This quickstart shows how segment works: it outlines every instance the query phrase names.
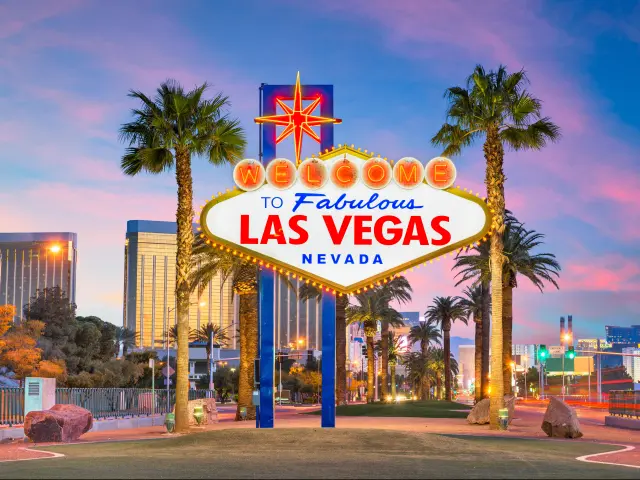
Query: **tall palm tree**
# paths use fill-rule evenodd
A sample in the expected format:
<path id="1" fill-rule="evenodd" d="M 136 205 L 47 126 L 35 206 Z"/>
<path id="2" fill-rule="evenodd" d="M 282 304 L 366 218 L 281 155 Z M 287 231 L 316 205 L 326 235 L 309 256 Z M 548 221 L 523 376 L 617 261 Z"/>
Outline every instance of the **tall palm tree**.
<path id="1" fill-rule="evenodd" d="M 373 402 L 375 372 L 374 367 L 374 338 L 377 332 L 377 328 L 378 322 L 385 320 L 391 322 L 400 322 L 402 318 L 399 312 L 389 306 L 391 299 L 388 293 L 381 290 L 374 290 L 363 293 L 357 294 L 354 297 L 357 303 L 347 307 L 347 324 L 358 323 L 363 328 L 366 339 L 367 347 L 367 403 Z"/>
<path id="2" fill-rule="evenodd" d="M 389 326 L 398 327 L 404 324 L 402 320 L 393 324 L 384 319 L 381 324 L 381 373 L 380 377 L 381 381 L 381 390 L 382 398 L 386 399 L 388 395 L 388 390 L 387 386 L 389 349 L 388 338 L 389 340 Z M 391 300 L 403 304 L 411 301 L 412 288 L 408 280 L 403 276 L 398 276 L 389 281 L 381 285 L 379 288 L 391 297 Z M 395 383 L 392 377 L 392 384 Z"/>
<path id="3" fill-rule="evenodd" d="M 336 376 L 336 401 L 339 406 L 347 403 L 347 377 L 346 368 L 347 357 L 346 353 L 347 345 L 346 335 L 347 337 L 346 311 L 349 301 L 348 296 L 343 294 L 336 297 Z M 319 302 L 324 292 L 310 284 L 304 282 L 299 288 L 298 294 L 299 300 L 306 300 L 315 299 Z"/>
<path id="4" fill-rule="evenodd" d="M 459 372 L 459 368 L 458 363 L 451 352 L 446 358 L 444 348 L 434 348 L 429 351 L 428 363 L 430 369 L 433 373 L 436 381 L 436 398 L 441 399 L 441 397 L 443 378 L 446 382 L 447 373 L 450 378 L 455 377 Z"/>
<path id="5" fill-rule="evenodd" d="M 254 382 L 254 360 L 258 355 L 258 265 L 238 257 L 227 251 L 214 249 L 201 238 L 197 238 L 193 248 L 194 265 L 199 266 L 191 272 L 190 279 L 191 290 L 198 290 L 199 295 L 204 290 L 212 279 L 219 274 L 231 279 L 233 294 L 239 296 L 239 327 L 240 351 L 238 400 L 236 414 L 236 421 L 241 420 L 240 409 L 246 408 L 248 419 L 255 419 L 256 411 L 252 401 Z"/>
<path id="6" fill-rule="evenodd" d="M 116 327 L 115 341 L 117 346 L 118 355 L 122 347 L 122 356 L 124 357 L 129 349 L 133 348 L 135 344 L 138 337 L 138 333 L 133 330 L 126 327 Z"/>
<path id="7" fill-rule="evenodd" d="M 212 345 L 227 346 L 229 338 L 222 327 L 209 322 L 205 325 L 202 325 L 200 329 L 195 332 L 196 341 L 205 342 L 207 358 L 207 373 L 210 374 L 211 370 Z"/>
<path id="8" fill-rule="evenodd" d="M 533 230 L 528 230 L 510 214 L 506 218 L 504 231 L 502 235 L 503 239 L 505 258 L 503 266 L 503 329 L 504 333 L 503 342 L 503 382 L 505 382 L 505 393 L 511 393 L 511 379 L 512 373 L 510 369 L 512 344 L 513 306 L 513 289 L 517 287 L 517 274 L 523 275 L 527 278 L 542 292 L 546 282 L 550 283 L 558 289 L 557 279 L 561 268 L 552 253 L 536 253 L 532 251 L 543 244 L 544 235 Z M 461 269 L 456 276 L 462 276 L 457 284 L 470 280 L 480 281 L 489 276 L 489 262 L 488 253 L 482 245 L 473 249 L 470 254 L 458 258 L 455 266 Z"/>
<path id="9" fill-rule="evenodd" d="M 471 145 L 477 140 L 484 138 L 483 148 L 486 164 L 486 183 L 489 205 L 493 214 L 491 231 L 501 234 L 503 230 L 505 204 L 504 189 L 504 146 L 516 150 L 541 150 L 550 141 L 556 141 L 560 136 L 560 129 L 547 117 L 541 117 L 541 102 L 530 94 L 525 87 L 528 81 L 524 70 L 509 74 L 504 66 L 500 65 L 497 71 L 487 71 L 479 64 L 468 78 L 465 87 L 450 87 L 445 94 L 449 104 L 447 110 L 447 121 L 432 138 L 432 144 L 444 147 L 443 155 L 458 155 L 463 148 Z M 504 406 L 503 364 L 503 341 L 502 322 L 495 320 L 492 324 L 491 343 L 491 393 L 490 424 L 492 429 L 498 429 L 498 410 Z M 490 249 L 492 318 L 502 320 L 502 266 L 504 259 L 501 235 L 492 235 Z"/>
<path id="10" fill-rule="evenodd" d="M 418 325 L 411 327 L 409 334 L 409 342 L 413 345 L 419 342 L 421 357 L 427 365 L 427 361 L 426 361 L 431 343 L 434 343 L 440 345 L 442 334 L 439 328 L 432 321 L 420 321 Z M 430 383 L 430 376 L 427 374 L 424 379 L 425 384 L 421 391 L 422 395 L 421 399 L 427 399 L 430 395 L 431 386 Z"/>
<path id="11" fill-rule="evenodd" d="M 207 244 L 206 239 L 198 237 L 195 241 L 193 248 L 193 265 L 197 266 L 192 271 L 189 278 L 191 291 L 197 291 L 199 295 L 206 289 L 212 279 L 218 275 L 231 279 L 232 293 L 239 296 L 239 318 L 238 333 L 240 340 L 240 355 L 238 400 L 235 421 L 241 420 L 240 411 L 242 407 L 247 408 L 247 419 L 255 419 L 256 410 L 252 402 L 254 383 L 254 360 L 258 355 L 258 277 L 259 269 L 258 265 L 224 250 L 218 250 Z M 281 276 L 284 281 L 290 286 L 289 277 Z"/>
<path id="12" fill-rule="evenodd" d="M 467 320 L 465 316 L 465 310 L 457 298 L 449 297 L 436 297 L 432 305 L 427 308 L 425 315 L 428 319 L 439 324 L 443 333 L 444 346 L 445 390 L 446 400 L 452 401 L 452 383 L 450 361 L 451 352 L 450 349 L 450 332 L 453 321 L 461 321 L 467 325 Z"/>
<path id="13" fill-rule="evenodd" d="M 387 335 L 388 357 L 388 364 L 390 369 L 391 389 L 390 396 L 394 402 L 396 398 L 396 367 L 401 358 L 403 352 L 402 351 L 401 337 L 394 332 L 389 331 Z M 383 344 L 381 339 L 376 344 L 376 351 L 383 355 Z"/>
<path id="14" fill-rule="evenodd" d="M 423 352 L 411 352 L 402 356 L 402 363 L 408 371 L 408 377 L 411 381 L 416 395 L 420 400 L 424 400 L 428 399 L 428 392 L 430 382 L 434 373 L 430 365 L 430 348 L 424 355 Z"/>
<path id="15" fill-rule="evenodd" d="M 145 172 L 158 174 L 175 168 L 178 193 L 176 219 L 177 225 L 176 292 L 177 305 L 176 314 L 178 329 L 175 420 L 177 433 L 187 431 L 189 427 L 187 404 L 189 384 L 188 375 L 189 368 L 188 345 L 189 313 L 189 286 L 188 277 L 191 271 L 191 251 L 193 243 L 193 195 L 191 165 L 191 155 L 204 157 L 214 165 L 233 163 L 241 159 L 246 143 L 244 133 L 237 120 L 229 118 L 225 111 L 230 105 L 228 97 L 218 93 L 213 99 L 202 98 L 208 87 L 206 83 L 187 92 L 176 80 L 167 80 L 157 89 L 156 96 L 152 99 L 140 91 L 131 90 L 129 96 L 140 101 L 140 107 L 132 110 L 134 121 L 121 125 L 120 138 L 129 145 L 121 161 L 121 167 L 124 173 L 132 176 Z"/>
<path id="16" fill-rule="evenodd" d="M 459 298 L 459 303 L 463 308 L 467 319 L 473 319 L 475 326 L 475 402 L 482 400 L 482 384 L 488 380 L 482 378 L 483 333 L 483 313 L 484 307 L 483 290 L 481 285 L 477 285 L 472 287 L 467 287 L 463 292 L 463 296 Z"/>

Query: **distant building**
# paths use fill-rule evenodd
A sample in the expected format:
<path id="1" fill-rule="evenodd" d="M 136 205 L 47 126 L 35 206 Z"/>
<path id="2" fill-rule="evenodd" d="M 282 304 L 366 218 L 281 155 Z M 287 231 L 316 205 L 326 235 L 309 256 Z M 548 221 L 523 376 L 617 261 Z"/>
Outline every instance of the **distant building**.
<path id="1" fill-rule="evenodd" d="M 66 294 L 72 303 L 75 303 L 76 297 L 77 234 L 69 232 L 35 232 L 33 233 L 0 233 L 0 304 L 10 304 L 16 306 L 16 319 L 22 319 L 24 306 L 37 291 L 50 287 L 59 286 Z"/>
<path id="2" fill-rule="evenodd" d="M 534 344 L 512 344 L 512 358 L 514 363 L 519 366 L 524 368 L 528 368 L 537 365 L 538 361 L 537 356 L 538 346 Z"/>
<path id="3" fill-rule="evenodd" d="M 418 312 L 398 312 L 402 315 L 404 324 L 409 327 L 416 326 L 420 323 L 420 313 Z"/>
<path id="4" fill-rule="evenodd" d="M 577 345 L 576 350 L 578 350 L 577 355 L 581 355 L 580 350 L 584 350 L 597 351 L 598 347 L 598 339 L 577 339 Z M 604 339 L 600 339 L 600 349 L 601 351 L 609 349 L 612 345 Z"/>
<path id="5" fill-rule="evenodd" d="M 640 342 L 640 325 L 631 325 L 630 327 L 610 326 L 605 326 L 606 336 L 606 340 L 615 346 L 616 344 L 635 346 Z"/>
<path id="6" fill-rule="evenodd" d="M 622 349 L 622 353 L 636 355 L 638 355 L 634 357 L 628 356 L 622 356 L 623 367 L 624 366 L 627 372 L 632 378 L 634 382 L 640 382 L 640 348 L 634 347 L 627 347 Z"/>
<path id="7" fill-rule="evenodd" d="M 176 324 L 176 303 L 175 290 L 176 268 L 176 223 L 170 222 L 132 220 L 127 222 L 125 247 L 124 296 L 124 325 L 138 333 L 137 343 L 139 347 L 161 348 L 166 345 L 167 329 Z M 220 277 L 215 277 L 199 298 L 196 291 L 191 296 L 191 305 L 189 309 L 189 324 L 191 329 L 198 329 L 210 322 L 223 327 L 231 340 L 228 348 L 235 348 L 238 344 L 236 337 L 236 328 L 230 326 L 234 323 L 235 314 L 231 291 L 231 282 L 220 283 Z"/>
<path id="8" fill-rule="evenodd" d="M 462 379 L 461 388 L 464 390 L 469 390 L 472 384 L 475 380 L 475 345 L 460 345 L 459 348 L 459 360 L 458 358 L 459 373 Z"/>

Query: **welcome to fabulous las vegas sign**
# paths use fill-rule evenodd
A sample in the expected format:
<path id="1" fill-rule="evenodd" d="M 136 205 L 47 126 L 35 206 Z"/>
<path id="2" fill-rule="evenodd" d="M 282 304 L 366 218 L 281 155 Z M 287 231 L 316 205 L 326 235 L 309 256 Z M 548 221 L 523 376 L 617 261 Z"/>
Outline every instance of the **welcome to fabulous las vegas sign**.
<path id="1" fill-rule="evenodd" d="M 214 198 L 203 207 L 200 218 L 201 235 L 214 247 L 232 252 L 246 260 L 313 284 L 329 292 L 352 294 L 389 280 L 403 271 L 431 262 L 441 256 L 487 240 L 491 230 L 490 209 L 479 195 L 453 185 L 456 174 L 454 163 L 440 156 L 426 163 L 407 157 L 394 162 L 345 146 L 338 146 L 298 164 L 282 158 L 271 160 L 266 167 L 256 160 L 247 159 L 237 164 L 234 170 L 235 188 Z"/>

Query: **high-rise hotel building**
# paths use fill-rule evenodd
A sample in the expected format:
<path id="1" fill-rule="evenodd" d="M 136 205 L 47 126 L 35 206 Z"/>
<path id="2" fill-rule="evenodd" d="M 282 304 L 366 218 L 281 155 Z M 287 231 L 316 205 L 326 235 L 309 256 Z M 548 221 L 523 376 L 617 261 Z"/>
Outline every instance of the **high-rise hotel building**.
<path id="1" fill-rule="evenodd" d="M 166 344 L 167 329 L 176 324 L 176 299 L 175 295 L 177 246 L 176 239 L 176 224 L 172 222 L 133 220 L 127 222 L 127 228 L 125 245 L 124 292 L 124 325 L 138 333 L 137 342 L 140 347 L 162 348 Z M 191 296 L 189 315 L 190 329 L 197 330 L 209 323 L 221 326 L 231 341 L 227 348 L 235 348 L 238 343 L 236 332 L 237 323 L 234 327 L 235 309 L 230 281 L 221 282 L 219 275 L 213 279 L 199 298 L 196 291 Z"/>
<path id="2" fill-rule="evenodd" d="M 124 325 L 138 333 L 138 346 L 160 348 L 166 344 L 166 328 L 175 325 L 176 232 L 176 224 L 172 222 L 133 220 L 127 223 L 125 248 L 124 301 Z M 275 296 L 278 300 L 275 307 L 275 341 L 277 349 L 304 350 L 321 348 L 321 303 L 315 300 L 298 301 L 297 291 L 299 286 L 296 280 L 280 278 L 275 283 Z M 239 340 L 237 336 L 238 320 L 238 302 L 232 293 L 232 278 L 221 283 L 220 277 L 215 277 L 199 298 L 196 291 L 191 296 L 190 319 L 190 328 L 197 329 L 210 322 L 226 329 L 227 336 L 231 339 L 228 348 L 239 348 Z"/>
<path id="3" fill-rule="evenodd" d="M 67 295 L 72 303 L 75 303 L 76 295 L 77 234 L 68 232 L 35 232 L 31 233 L 0 233 L 0 305 L 8 304 L 16 306 L 16 320 L 21 320 L 23 316 L 23 307 L 29 303 L 31 297 L 39 290 L 50 287 L 59 286 Z"/>

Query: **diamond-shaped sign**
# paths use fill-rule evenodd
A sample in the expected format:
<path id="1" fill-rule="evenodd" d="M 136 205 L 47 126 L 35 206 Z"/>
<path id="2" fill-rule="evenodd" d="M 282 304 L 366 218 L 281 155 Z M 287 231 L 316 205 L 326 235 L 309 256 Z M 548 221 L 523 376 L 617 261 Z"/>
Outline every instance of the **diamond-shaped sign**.
<path id="1" fill-rule="evenodd" d="M 423 183 L 412 189 L 406 189 L 393 182 L 378 190 L 373 190 L 360 181 L 349 189 L 341 189 L 329 181 L 320 189 L 309 189 L 299 180 L 290 188 L 280 191 L 267 182 L 255 191 L 245 192 L 236 189 L 209 202 L 201 212 L 201 228 L 214 246 L 230 248 L 237 253 L 271 268 L 275 266 L 341 292 L 349 293 L 482 239 L 489 232 L 490 218 L 488 208 L 481 199 L 458 188 L 440 190 Z M 328 167 L 344 158 L 363 164 L 367 156 L 345 150 L 321 156 Z"/>
<path id="2" fill-rule="evenodd" d="M 171 366 L 165 365 L 167 366 L 163 367 L 161 371 L 163 376 L 167 377 L 168 375 L 169 377 L 172 376 L 175 372 L 175 371 Z M 168 372 L 167 374 L 167 370 L 168 368 Z"/>

